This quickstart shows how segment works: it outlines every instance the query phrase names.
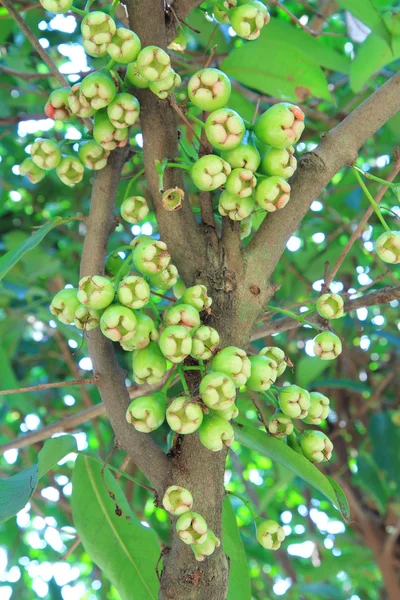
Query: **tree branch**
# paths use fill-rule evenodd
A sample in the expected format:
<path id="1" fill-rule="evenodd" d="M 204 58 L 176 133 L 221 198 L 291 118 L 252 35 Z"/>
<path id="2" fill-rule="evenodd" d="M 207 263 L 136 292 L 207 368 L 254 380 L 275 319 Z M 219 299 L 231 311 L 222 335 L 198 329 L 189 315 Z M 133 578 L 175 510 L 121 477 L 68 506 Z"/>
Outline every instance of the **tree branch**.
<path id="1" fill-rule="evenodd" d="M 290 181 L 292 188 L 291 199 L 287 207 L 268 215 L 247 249 L 246 253 L 249 259 L 250 267 L 262 272 L 267 279 L 271 276 L 286 246 L 287 241 L 300 224 L 311 204 L 340 169 L 355 162 L 359 148 L 400 109 L 400 74 L 396 74 L 375 92 L 337 126 L 325 135 L 317 148 L 301 157 L 297 171 Z"/>
<path id="2" fill-rule="evenodd" d="M 358 298 L 347 300 L 344 304 L 345 314 L 360 308 L 374 306 L 380 304 L 385 304 L 400 299 L 400 285 L 398 286 L 388 286 L 364 295 Z M 274 320 L 263 326 L 256 329 L 252 336 L 252 341 L 277 333 L 294 329 L 305 325 L 293 318 L 286 317 Z M 327 321 L 323 319 L 316 313 L 306 318 L 308 321 L 322 327 L 327 326 Z"/>
<path id="3" fill-rule="evenodd" d="M 97 329 L 91 331 L 87 338 L 88 347 L 98 388 L 120 447 L 124 449 L 154 486 L 161 489 L 169 470 L 168 460 L 166 456 L 149 435 L 137 432 L 126 420 L 125 414 L 130 400 L 125 381 L 125 373 L 118 364 L 112 343 Z M 115 224 L 114 211 L 114 204 L 121 171 L 127 155 L 126 149 L 119 149 L 110 154 L 107 166 L 96 173 L 92 190 L 90 214 L 87 223 L 87 232 L 83 248 L 80 276 L 103 274 L 107 242 Z"/>
<path id="4" fill-rule="evenodd" d="M 86 385 L 95 383 L 95 378 L 90 378 L 78 379 L 63 381 L 65 382 L 57 382 L 44 384 L 40 384 L 32 386 L 14 389 L 0 390 L 0 396 L 11 395 L 19 393 L 41 391 L 41 390 L 57 388 L 68 386 L 79 385 Z"/>

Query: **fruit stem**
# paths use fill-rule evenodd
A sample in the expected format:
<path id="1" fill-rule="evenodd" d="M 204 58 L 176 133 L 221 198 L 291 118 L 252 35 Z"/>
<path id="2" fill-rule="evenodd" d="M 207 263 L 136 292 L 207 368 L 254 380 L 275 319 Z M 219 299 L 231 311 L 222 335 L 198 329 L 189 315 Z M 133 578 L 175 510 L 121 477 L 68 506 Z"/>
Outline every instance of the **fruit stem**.
<path id="1" fill-rule="evenodd" d="M 123 200 L 124 202 L 129 196 L 130 191 L 133 185 L 138 178 L 143 175 L 145 171 L 143 167 L 136 175 L 135 175 L 131 178 L 126 188 Z"/>
<path id="2" fill-rule="evenodd" d="M 205 128 L 205 123 L 200 119 L 195 116 L 188 113 L 187 112 L 187 117 L 199 125 L 203 128 Z"/>
<path id="3" fill-rule="evenodd" d="M 251 514 L 254 520 L 260 519 L 261 518 L 257 513 L 253 507 L 251 505 L 250 501 L 240 494 L 229 490 L 225 490 L 226 494 L 232 495 L 236 497 L 243 502 L 243 504 L 247 507 Z"/>
<path id="4" fill-rule="evenodd" d="M 132 251 L 124 260 L 122 264 L 115 277 L 114 288 L 115 292 L 117 293 L 119 288 L 120 282 L 123 275 L 125 269 L 129 264 L 132 260 Z"/>
<path id="5" fill-rule="evenodd" d="M 178 370 L 184 392 L 189 396 L 190 396 L 190 392 L 184 374 L 184 368 L 180 363 L 178 366 Z"/>
<path id="6" fill-rule="evenodd" d="M 247 130 L 252 131 L 253 131 L 255 124 L 247 120 L 244 120 L 245 125 Z"/>
<path id="7" fill-rule="evenodd" d="M 170 375 L 161 390 L 162 393 L 166 393 L 168 390 L 173 380 L 176 376 L 176 372 L 174 369 L 171 375 Z"/>
<path id="8" fill-rule="evenodd" d="M 72 6 L 70 9 L 70 11 L 80 15 L 84 17 L 88 14 L 88 11 L 86 10 L 82 10 Z"/>
<path id="9" fill-rule="evenodd" d="M 393 188 L 397 188 L 399 184 L 390 182 L 375 176 L 364 171 L 360 168 L 354 165 L 353 168 L 363 175 L 368 179 L 370 179 L 389 187 Z"/>
<path id="10" fill-rule="evenodd" d="M 104 68 L 104 70 L 108 70 L 109 71 L 113 68 L 116 63 L 117 62 L 113 59 L 110 59 L 110 60 Z"/>
<path id="11" fill-rule="evenodd" d="M 115 12 L 116 8 L 119 3 L 120 0 L 113 0 L 110 10 L 110 16 L 113 17 L 114 17 Z"/>
<path id="12" fill-rule="evenodd" d="M 387 224 L 385 220 L 382 215 L 378 205 L 368 190 L 357 169 L 354 167 L 352 167 L 355 176 L 359 183 L 367 198 L 371 204 L 376 214 L 386 231 L 391 231 L 390 227 Z"/>
<path id="13" fill-rule="evenodd" d="M 280 313 L 295 319 L 299 322 L 302 323 L 306 324 L 318 330 L 323 330 L 322 328 L 307 320 L 301 315 L 297 315 L 297 314 L 287 310 L 272 306 L 273 305 L 269 305 L 267 306 L 268 310 Z"/>
<path id="14" fill-rule="evenodd" d="M 202 367 L 200 366 L 185 366 L 181 369 L 184 371 L 202 371 Z"/>

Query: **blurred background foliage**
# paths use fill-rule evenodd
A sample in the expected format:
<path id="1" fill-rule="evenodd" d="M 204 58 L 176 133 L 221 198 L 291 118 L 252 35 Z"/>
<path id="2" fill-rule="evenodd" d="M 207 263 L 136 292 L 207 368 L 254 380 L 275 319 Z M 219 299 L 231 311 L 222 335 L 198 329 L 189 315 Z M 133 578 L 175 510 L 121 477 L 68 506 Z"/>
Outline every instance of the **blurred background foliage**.
<path id="1" fill-rule="evenodd" d="M 313 149 L 323 133 L 336 125 L 366 97 L 398 70 L 400 53 L 400 16 L 386 0 L 285 1 L 281 4 L 300 20 L 302 27 L 274 2 L 268 3 L 272 18 L 258 40 L 249 44 L 237 38 L 228 26 L 218 25 L 212 19 L 212 2 L 206 2 L 187 19 L 201 33 L 185 28 L 188 42 L 186 54 L 172 53 L 174 66 L 184 79 L 202 66 L 213 45 L 217 46 L 213 61 L 235 80 L 230 105 L 248 119 L 275 100 L 297 101 L 306 113 L 306 129 L 296 155 Z M 345 341 L 343 353 L 333 364 L 312 359 L 311 330 L 306 326 L 253 342 L 253 349 L 272 344 L 283 347 L 295 367 L 286 371 L 284 379 L 330 396 L 333 409 L 324 429 L 335 444 L 334 459 L 324 470 L 338 480 L 369 522 L 395 545 L 400 515 L 400 428 L 398 362 L 400 343 L 398 301 L 386 305 L 358 309 L 335 323 L 335 330 Z M 248 496 L 260 514 L 282 521 L 288 536 L 279 552 L 268 552 L 256 543 L 251 513 L 237 498 L 231 497 L 249 567 L 253 597 L 260 600 L 284 596 L 290 600 L 377 600 L 385 597 L 381 571 L 357 514 L 348 525 L 324 497 L 281 466 L 236 443 L 228 457 L 226 487 Z M 44 116 L 43 107 L 49 92 L 59 86 L 4 9 L 0 7 L 0 250 L 2 254 L 22 242 L 38 226 L 57 216 L 87 215 L 93 174 L 89 171 L 80 185 L 67 189 L 52 171 L 35 187 L 19 176 L 18 165 L 27 157 L 29 146 L 36 136 L 51 136 L 72 146 L 85 134 L 80 122 L 55 123 Z M 47 307 L 53 293 L 67 284 L 76 286 L 85 222 L 74 221 L 52 230 L 38 247 L 23 257 L 0 284 L 0 389 L 7 389 L 91 376 L 91 363 L 81 331 L 54 322 Z M 17 517 L 0 525 L 0 598 L 5 599 L 117 600 L 120 595 L 76 541 L 70 506 L 72 468 L 76 454 L 71 454 L 40 480 L 35 494 Z M 297 232 L 289 241 L 274 278 L 281 286 L 274 299 L 274 305 L 291 309 L 304 305 L 320 291 L 326 262 L 333 264 L 368 206 L 349 169 L 338 173 L 314 204 Z M 0 407 L 0 446 L 100 402 L 96 388 L 89 385 L 2 396 Z M 80 44 L 79 16 L 55 16 L 42 10 L 39 4 L 21 0 L 17 3 L 25 19 L 71 84 L 107 60 L 86 57 Z M 372 244 L 383 229 L 374 215 L 337 274 L 331 290 L 350 296 L 361 290 L 399 284 L 398 271 L 376 259 Z M 390 172 L 400 132 L 400 115 L 396 116 L 371 138 L 359 155 L 358 166 L 383 178 Z M 166 544 L 170 525 L 165 511 L 155 508 L 150 493 L 122 476 L 119 481 L 133 513 L 152 527 Z M 80 425 L 74 432 L 79 450 L 91 450 L 105 459 L 113 444 L 113 432 L 104 415 Z M 5 452 L 0 459 L 0 477 L 10 476 L 36 462 L 42 442 Z M 158 232 L 154 214 L 141 226 L 119 226 L 111 239 L 110 250 L 129 242 L 133 234 Z M 124 178 L 139 170 L 142 141 L 139 126 L 131 130 L 131 144 L 138 153 L 124 169 Z M 400 211 L 398 198 L 390 190 L 384 198 L 385 218 L 397 230 Z M 257 416 L 249 396 L 241 395 L 239 410 L 256 422 Z M 167 428 L 154 433 L 158 443 L 167 449 Z M 135 192 L 148 197 L 144 178 L 137 182 Z M 111 462 L 119 468 L 125 456 L 117 449 Z M 118 352 L 118 358 L 129 374 L 128 353 Z M 303 28 L 340 34 L 316 36 Z M 121 180 L 118 195 L 121 202 L 127 182 Z M 132 462 L 126 473 L 141 478 Z M 195 189 L 188 183 L 194 208 L 197 202 Z M 400 549 L 394 548 L 393 561 L 400 562 Z M 183 143 L 192 142 L 181 126 Z M 377 185 L 367 182 L 372 194 L 377 192 Z M 178 91 L 177 100 L 184 100 L 186 93 Z M 118 16 L 123 23 L 124 13 L 120 6 Z"/>

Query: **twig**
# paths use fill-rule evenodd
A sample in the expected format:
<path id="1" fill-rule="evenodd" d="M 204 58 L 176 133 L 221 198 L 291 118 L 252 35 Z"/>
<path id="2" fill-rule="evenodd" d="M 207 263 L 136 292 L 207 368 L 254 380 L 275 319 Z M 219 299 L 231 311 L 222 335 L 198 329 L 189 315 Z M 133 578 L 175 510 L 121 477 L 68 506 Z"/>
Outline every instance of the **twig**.
<path id="1" fill-rule="evenodd" d="M 184 122 L 187 126 L 196 139 L 198 140 L 201 145 L 204 145 L 200 138 L 195 131 L 192 125 L 183 112 L 174 100 L 170 97 L 169 96 L 169 101 L 171 106 Z"/>
<path id="2" fill-rule="evenodd" d="M 314 37 L 318 38 L 322 36 L 339 37 L 344 37 L 345 34 L 333 32 L 322 32 L 316 31 L 303 24 L 294 14 L 277 0 L 270 0 L 271 4 L 272 4 L 278 7 L 282 10 L 297 24 L 305 31 Z"/>
<path id="3" fill-rule="evenodd" d="M 14 389 L 6 390 L 0 390 L 0 396 L 11 395 L 20 393 L 40 391 L 46 389 L 58 388 L 67 386 L 80 385 L 87 385 L 95 383 L 95 379 L 93 376 L 92 378 L 76 379 L 63 382 L 57 382 L 44 384 L 40 384 L 32 386 Z"/>
<path id="4" fill-rule="evenodd" d="M 67 551 L 61 556 L 61 560 L 67 560 L 71 555 L 77 548 L 81 543 L 81 541 L 82 541 L 80 537 L 77 537 L 73 543 Z"/>

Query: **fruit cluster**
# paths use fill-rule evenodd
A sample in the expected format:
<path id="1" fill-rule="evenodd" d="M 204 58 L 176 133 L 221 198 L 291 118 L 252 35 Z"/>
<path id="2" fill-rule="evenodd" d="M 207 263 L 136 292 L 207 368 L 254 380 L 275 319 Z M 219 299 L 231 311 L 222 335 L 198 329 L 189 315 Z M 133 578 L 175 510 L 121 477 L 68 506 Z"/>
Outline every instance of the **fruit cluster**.
<path id="1" fill-rule="evenodd" d="M 270 18 L 267 8 L 263 3 L 257 0 L 225 0 L 216 2 L 213 8 L 214 19 L 221 24 L 229 24 L 238 36 L 247 40 L 253 40 L 258 38 L 263 27 L 269 22 Z"/>

